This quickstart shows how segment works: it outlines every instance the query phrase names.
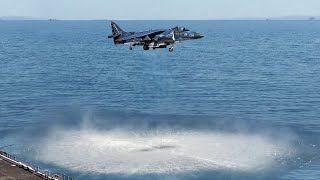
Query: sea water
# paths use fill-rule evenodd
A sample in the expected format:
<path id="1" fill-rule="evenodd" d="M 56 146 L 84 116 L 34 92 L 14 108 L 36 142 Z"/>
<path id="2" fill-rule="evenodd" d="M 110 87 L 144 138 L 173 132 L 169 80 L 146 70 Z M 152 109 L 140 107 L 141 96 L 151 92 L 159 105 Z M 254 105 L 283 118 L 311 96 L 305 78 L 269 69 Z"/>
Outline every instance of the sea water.
<path id="1" fill-rule="evenodd" d="M 0 146 L 8 146 L 5 150 L 19 157 L 51 171 L 67 174 L 79 179 L 282 179 L 320 179 L 320 21 L 117 21 L 125 31 L 136 31 L 183 26 L 203 34 L 204 38 L 197 40 L 175 44 L 173 53 L 169 53 L 167 49 L 145 51 L 139 46 L 130 51 L 127 45 L 114 45 L 112 39 L 105 39 L 111 32 L 110 21 L 0 21 Z"/>

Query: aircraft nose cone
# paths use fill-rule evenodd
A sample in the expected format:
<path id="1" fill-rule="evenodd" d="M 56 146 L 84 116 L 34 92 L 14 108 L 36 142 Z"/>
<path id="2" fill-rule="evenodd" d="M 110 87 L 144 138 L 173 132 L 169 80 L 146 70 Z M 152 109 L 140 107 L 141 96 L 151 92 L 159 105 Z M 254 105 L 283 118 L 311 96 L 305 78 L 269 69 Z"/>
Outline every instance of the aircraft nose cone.
<path id="1" fill-rule="evenodd" d="M 196 39 L 203 38 L 205 36 L 199 33 L 196 33 L 195 36 Z"/>

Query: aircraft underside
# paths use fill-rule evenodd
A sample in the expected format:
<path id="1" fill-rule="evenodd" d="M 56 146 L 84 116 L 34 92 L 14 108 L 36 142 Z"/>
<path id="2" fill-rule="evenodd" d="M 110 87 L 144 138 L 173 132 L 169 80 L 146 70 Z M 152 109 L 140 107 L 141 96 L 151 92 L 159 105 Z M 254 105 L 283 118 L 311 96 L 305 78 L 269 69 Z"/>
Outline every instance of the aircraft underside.
<path id="1" fill-rule="evenodd" d="M 145 50 L 149 50 L 152 49 L 154 50 L 160 48 L 168 48 L 166 47 L 171 45 L 171 47 L 169 49 L 170 52 L 174 51 L 173 50 L 173 44 L 165 43 L 150 42 L 148 43 L 136 42 L 138 43 L 126 43 L 124 44 L 128 44 L 130 45 L 129 49 L 132 50 L 133 48 L 133 46 L 143 46 L 144 51 Z"/>

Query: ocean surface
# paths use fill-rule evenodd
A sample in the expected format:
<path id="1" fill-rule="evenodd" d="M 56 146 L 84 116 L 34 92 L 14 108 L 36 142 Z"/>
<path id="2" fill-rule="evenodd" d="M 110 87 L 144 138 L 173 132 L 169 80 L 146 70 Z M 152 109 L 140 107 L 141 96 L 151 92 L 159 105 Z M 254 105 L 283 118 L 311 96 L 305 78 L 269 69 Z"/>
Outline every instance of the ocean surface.
<path id="1" fill-rule="evenodd" d="M 135 31 L 180 26 L 205 34 L 205 38 L 176 44 L 172 54 L 166 49 L 143 51 L 142 47 L 136 47 L 130 52 L 128 45 L 114 45 L 111 39 L 105 39 L 111 32 L 110 21 L 0 21 L 0 147 L 6 146 L 5 150 L 18 157 L 52 171 L 67 174 L 80 180 L 121 179 L 270 179 L 292 180 L 320 179 L 320 21 L 117 21 L 124 30 Z"/>

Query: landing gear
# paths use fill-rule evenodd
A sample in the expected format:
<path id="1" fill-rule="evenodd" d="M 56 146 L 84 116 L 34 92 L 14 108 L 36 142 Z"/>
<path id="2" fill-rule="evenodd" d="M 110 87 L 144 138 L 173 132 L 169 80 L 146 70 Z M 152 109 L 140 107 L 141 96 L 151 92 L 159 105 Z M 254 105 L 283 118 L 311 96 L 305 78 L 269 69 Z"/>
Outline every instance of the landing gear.
<path id="1" fill-rule="evenodd" d="M 143 47 L 144 50 L 149 50 L 149 46 L 145 45 Z"/>
<path id="2" fill-rule="evenodd" d="M 173 52 L 173 47 L 170 47 L 169 50 L 169 52 Z"/>
<path id="3" fill-rule="evenodd" d="M 131 45 L 129 48 L 131 51 L 133 49 Z"/>

